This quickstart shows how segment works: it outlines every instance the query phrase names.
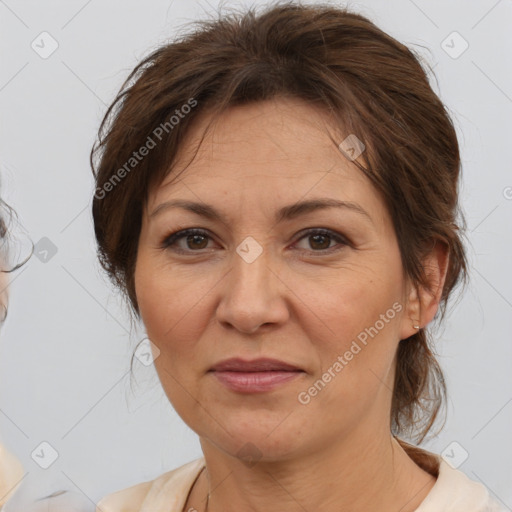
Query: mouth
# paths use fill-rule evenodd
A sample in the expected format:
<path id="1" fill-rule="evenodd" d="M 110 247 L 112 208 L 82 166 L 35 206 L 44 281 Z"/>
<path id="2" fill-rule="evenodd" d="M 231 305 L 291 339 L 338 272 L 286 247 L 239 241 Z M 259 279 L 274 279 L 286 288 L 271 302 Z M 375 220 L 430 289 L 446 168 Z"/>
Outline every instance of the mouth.
<path id="1" fill-rule="evenodd" d="M 209 370 L 221 384 L 233 391 L 243 393 L 258 393 L 270 391 L 277 387 L 297 378 L 305 373 L 303 370 L 293 365 L 274 359 L 262 358 L 250 361 L 246 361 L 238 358 L 233 358 L 221 362 L 215 365 Z"/>
<path id="2" fill-rule="evenodd" d="M 214 365 L 210 370 L 211 371 L 249 372 L 287 371 L 304 371 L 297 367 L 279 360 L 267 358 L 261 358 L 250 361 L 246 361 L 240 358 L 232 358 L 220 362 Z"/>

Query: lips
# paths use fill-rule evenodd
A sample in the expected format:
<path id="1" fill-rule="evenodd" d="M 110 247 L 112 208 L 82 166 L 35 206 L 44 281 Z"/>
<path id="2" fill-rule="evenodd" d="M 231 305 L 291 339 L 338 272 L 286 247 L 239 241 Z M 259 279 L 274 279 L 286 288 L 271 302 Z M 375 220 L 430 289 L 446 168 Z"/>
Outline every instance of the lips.
<path id="1" fill-rule="evenodd" d="M 248 361 L 238 358 L 232 358 L 221 362 L 213 366 L 210 372 L 221 384 L 233 392 L 246 394 L 263 393 L 272 391 L 304 375 L 304 371 L 297 367 L 288 363 L 274 359 L 262 358 Z"/>
<path id="2" fill-rule="evenodd" d="M 294 372 L 303 370 L 290 364 L 275 359 L 261 358 L 250 361 L 246 361 L 239 358 L 230 358 L 232 359 L 225 360 L 213 366 L 210 371 L 248 372 L 259 372 L 282 371 L 287 371 Z"/>

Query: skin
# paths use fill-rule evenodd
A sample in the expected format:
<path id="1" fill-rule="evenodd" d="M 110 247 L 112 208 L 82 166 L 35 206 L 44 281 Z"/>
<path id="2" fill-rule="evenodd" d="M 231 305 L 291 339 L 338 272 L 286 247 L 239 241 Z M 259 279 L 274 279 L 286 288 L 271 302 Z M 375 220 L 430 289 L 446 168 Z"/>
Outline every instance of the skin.
<path id="1" fill-rule="evenodd" d="M 415 289 L 404 275 L 393 223 L 381 198 L 365 176 L 330 141 L 327 129 L 341 142 L 348 134 L 339 133 L 322 112 L 298 100 L 277 99 L 230 109 L 218 119 L 190 165 L 186 167 L 209 118 L 205 114 L 188 134 L 175 163 L 176 171 L 186 170 L 176 179 L 174 172 L 150 192 L 143 217 L 135 274 L 136 296 L 148 336 L 161 351 L 155 362 L 162 385 L 175 410 L 199 436 L 207 467 L 200 476 L 184 509 L 204 510 L 204 497 L 210 492 L 208 511 L 371 511 L 414 511 L 435 483 L 435 478 L 418 467 L 392 437 L 389 427 L 396 350 L 400 341 L 417 332 L 413 325 L 426 326 L 435 315 L 446 272 L 447 254 L 437 244 L 425 262 L 432 284 L 432 293 Z M 216 363 L 230 357 L 249 359 L 268 357 L 282 360 L 305 370 L 299 377 L 269 392 L 251 395 L 232 392 L 207 371 Z M 310 388 L 365 329 L 373 324 L 397 302 L 403 307 L 306 406 L 298 402 L 299 393 Z M 277 223 L 273 215 L 280 207 L 313 198 L 330 198 L 357 203 L 369 217 L 346 208 L 327 208 Z M 223 221 L 211 220 L 180 208 L 155 208 L 175 198 L 209 203 L 223 215 Z M 183 238 L 170 248 L 161 244 L 171 233 L 187 228 L 204 229 L 208 235 L 196 241 Z M 252 263 L 247 263 L 235 250 L 248 235 L 256 240 L 263 251 Z M 319 239 L 299 233 L 307 228 L 324 228 L 349 240 L 344 244 L 329 236 Z M 258 458 L 256 465 L 246 464 L 238 452 L 244 447 Z"/>
<path id="2" fill-rule="evenodd" d="M 0 321 L 2 321 L 6 314 L 6 310 L 8 302 L 8 282 L 9 284 L 8 275 L 4 272 L 0 272 Z M 1 322 L 0 325 L 1 327 Z"/>
<path id="3" fill-rule="evenodd" d="M 17 458 L 0 443 L 0 507 L 7 502 L 10 497 L 14 494 L 14 490 L 18 487 L 19 480 L 23 474 L 23 469 L 21 464 Z M 0 271 L 0 328 L 2 327 L 2 323 L 5 318 L 8 302 L 8 295 L 9 281 L 7 273 Z"/>

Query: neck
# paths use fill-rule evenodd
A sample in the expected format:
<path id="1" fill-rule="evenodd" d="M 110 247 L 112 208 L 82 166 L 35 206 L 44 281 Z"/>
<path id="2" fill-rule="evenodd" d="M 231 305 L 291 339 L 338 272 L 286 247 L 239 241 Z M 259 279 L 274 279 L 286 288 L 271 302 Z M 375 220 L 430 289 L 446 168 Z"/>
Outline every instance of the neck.
<path id="1" fill-rule="evenodd" d="M 251 466 L 219 450 L 202 437 L 201 441 L 207 469 L 200 476 L 187 505 L 193 505 L 197 511 L 205 510 L 206 498 L 209 492 L 208 512 L 247 510 L 262 512 L 321 510 L 325 512 L 338 512 L 343 509 L 358 512 L 374 509 L 383 512 L 412 512 L 418 507 L 435 483 L 435 478 L 417 466 L 389 432 L 368 436 L 362 429 L 321 451 L 310 452 L 299 457 L 276 461 L 261 461 Z"/>

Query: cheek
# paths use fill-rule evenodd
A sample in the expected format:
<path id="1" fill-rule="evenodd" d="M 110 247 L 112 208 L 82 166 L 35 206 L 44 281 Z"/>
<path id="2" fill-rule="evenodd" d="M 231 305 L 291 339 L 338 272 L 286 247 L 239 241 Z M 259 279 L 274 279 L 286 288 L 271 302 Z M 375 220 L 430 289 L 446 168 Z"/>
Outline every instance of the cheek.
<path id="1" fill-rule="evenodd" d="M 199 319 L 206 319 L 204 312 L 205 302 L 205 297 L 212 286 L 208 281 L 208 274 L 202 276 L 200 271 L 193 273 L 189 270 L 182 270 L 178 267 L 170 269 L 166 264 L 148 258 L 143 255 L 138 260 L 135 275 L 136 294 L 141 316 L 149 336 L 156 344 L 166 346 L 177 338 L 182 339 L 178 346 L 183 344 L 189 336 L 185 334 L 196 326 Z"/>
<path id="2" fill-rule="evenodd" d="M 154 261 L 150 261 L 142 255 L 138 260 L 135 275 L 135 284 L 140 313 L 149 339 L 161 350 L 155 361 L 155 367 L 165 393 L 174 408 L 186 423 L 192 426 L 195 415 L 195 403 L 190 396 L 196 396 L 199 374 L 204 365 L 201 359 L 201 351 L 197 350 L 196 343 L 204 326 L 200 324 L 208 319 L 204 309 L 206 301 L 201 301 L 209 287 L 195 285 L 195 281 Z"/>
<path id="3" fill-rule="evenodd" d="M 334 349 L 341 350 L 349 342 L 378 322 L 377 330 L 388 333 L 398 325 L 397 305 L 393 309 L 393 304 L 397 303 L 401 304 L 401 281 L 391 268 L 383 266 L 379 268 L 372 267 L 344 269 L 333 279 L 316 282 L 312 285 L 308 285 L 309 293 L 303 293 L 308 298 L 304 302 L 322 322 L 324 332 L 328 334 Z M 384 325 L 380 316 L 384 315 Z"/>
<path id="4" fill-rule="evenodd" d="M 168 264 L 142 254 L 138 260 L 135 275 L 135 284 L 140 313 L 148 338 L 160 349 L 160 354 L 155 360 L 155 367 L 167 397 L 186 422 L 194 406 L 188 393 L 184 393 L 184 388 L 195 396 L 201 375 L 208 363 L 207 349 L 198 350 L 198 342 L 211 319 L 212 313 L 209 309 L 208 293 L 214 286 L 216 281 L 210 273 L 200 271 L 196 268 L 194 272 L 189 268 L 183 269 L 176 266 L 171 269 Z"/>
<path id="5" fill-rule="evenodd" d="M 321 365 L 320 375 L 314 376 L 326 383 L 325 390 L 318 394 L 324 396 L 319 402 L 332 403 L 333 407 L 340 403 L 350 404 L 356 408 L 362 406 L 374 395 L 384 382 L 388 385 L 391 377 L 390 372 L 398 343 L 401 312 L 403 308 L 401 290 L 400 268 L 394 269 L 391 263 L 387 265 L 374 265 L 372 271 L 368 268 L 357 270 L 353 267 L 350 272 L 341 272 L 338 279 L 312 289 L 308 301 L 315 315 L 308 314 L 303 317 L 318 317 L 322 321 L 317 323 L 325 334 L 314 336 L 312 326 L 309 334 L 312 341 L 316 339 L 317 349 L 320 353 Z"/>

